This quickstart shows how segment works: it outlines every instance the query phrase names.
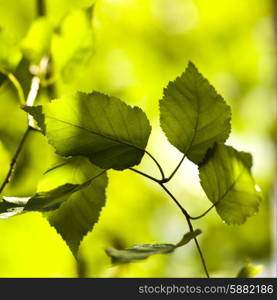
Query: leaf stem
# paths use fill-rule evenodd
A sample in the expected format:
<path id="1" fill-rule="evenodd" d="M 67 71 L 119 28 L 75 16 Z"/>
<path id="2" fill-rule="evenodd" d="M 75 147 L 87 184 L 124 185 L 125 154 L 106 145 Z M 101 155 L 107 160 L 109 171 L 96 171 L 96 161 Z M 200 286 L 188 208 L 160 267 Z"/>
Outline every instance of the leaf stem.
<path id="1" fill-rule="evenodd" d="M 37 97 L 41 82 L 41 77 L 39 77 L 43 74 L 46 74 L 49 60 L 47 56 L 43 56 L 38 66 L 32 66 L 36 68 L 36 72 L 33 77 L 31 82 L 31 86 L 27 97 L 26 104 L 28 106 L 33 106 L 35 101 Z M 35 122 L 33 116 L 30 114 L 28 114 L 28 126 L 34 128 L 35 128 Z"/>
<path id="2" fill-rule="evenodd" d="M 190 219 L 191 218 L 187 211 L 185 210 L 173 195 L 164 185 L 163 183 L 160 183 L 160 185 L 171 198 L 177 205 L 180 209 L 184 215 L 188 224 L 190 232 L 193 233 L 194 233 L 194 229 Z M 210 278 L 206 263 L 204 256 L 197 239 L 196 236 L 194 236 L 194 240 L 203 266 L 205 274 L 206 274 L 207 278 Z"/>
<path id="3" fill-rule="evenodd" d="M 25 142 L 31 130 L 31 127 L 28 127 L 25 131 L 18 145 L 14 155 L 10 163 L 10 166 L 6 176 L 4 180 L 1 185 L 0 190 L 0 192 L 1 194 L 5 187 L 10 181 L 14 171 L 17 160 L 23 148 Z"/>
<path id="4" fill-rule="evenodd" d="M 40 17 L 45 16 L 46 8 L 45 9 L 45 4 L 44 0 L 37 0 L 37 15 Z"/>
<path id="5" fill-rule="evenodd" d="M 164 184 L 164 180 L 159 180 L 145 173 L 132 168 L 128 168 L 131 170 L 153 181 L 158 183 L 161 187 L 170 197 L 175 203 L 181 211 L 185 217 L 191 233 L 194 233 L 194 229 L 192 224 L 191 222 L 191 218 L 188 212 L 186 211 L 175 197 L 168 189 Z M 200 256 L 201 261 L 204 269 L 204 271 L 208 279 L 210 277 L 209 274 L 204 256 L 197 239 L 198 238 L 194 237 L 194 242 L 195 240 L 196 247 Z"/>
<path id="6" fill-rule="evenodd" d="M 203 217 L 211 210 L 215 207 L 215 204 L 214 204 L 209 208 L 205 211 L 205 212 L 200 215 L 195 217 L 191 217 L 190 215 L 190 218 L 191 220 L 195 220 L 199 219 Z"/>
<path id="7" fill-rule="evenodd" d="M 182 212 L 183 213 L 185 217 L 189 219 L 190 217 L 188 213 L 182 206 L 169 190 L 167 188 L 163 183 L 159 183 L 160 185 L 171 198 L 176 204 Z"/>
<path id="8" fill-rule="evenodd" d="M 23 135 L 18 145 L 14 155 L 12 158 L 9 169 L 0 187 L 0 193 L 3 193 L 2 192 L 6 186 L 10 181 L 12 176 L 19 156 L 23 148 L 25 142 L 30 132 L 34 130 L 34 131 L 38 131 L 35 127 L 33 118 L 29 113 L 28 115 L 28 126 Z M 26 105 L 31 106 L 33 105 L 37 96 L 40 84 L 40 78 L 36 75 L 35 75 L 32 80 L 30 90 L 27 97 L 26 104 Z M 47 67 L 47 59 L 43 57 L 40 63 L 40 69 L 44 71 Z M 16 79 L 15 77 L 11 77 L 11 78 Z M 19 82 L 17 81 L 19 85 L 20 86 Z M 22 90 L 23 96 L 24 94 Z M 25 105 L 25 100 L 24 103 Z"/>
<path id="9" fill-rule="evenodd" d="M 166 183 L 166 182 L 170 181 L 175 174 L 178 170 L 183 162 L 186 156 L 185 153 L 175 169 L 174 170 L 168 178 L 166 178 L 164 182 Z"/>
<path id="10" fill-rule="evenodd" d="M 160 180 L 157 179 L 145 173 L 133 168 L 129 168 L 129 170 L 133 171 L 145 177 L 149 178 L 149 179 L 158 183 L 160 183 Z"/>
<path id="11" fill-rule="evenodd" d="M 33 105 L 38 93 L 40 82 L 40 81 L 39 77 L 35 76 L 32 79 L 31 87 L 27 98 L 26 105 L 29 106 L 33 106 Z M 33 116 L 30 114 L 28 114 L 28 123 L 29 127 L 31 127 L 35 128 L 35 124 Z"/>
<path id="12" fill-rule="evenodd" d="M 145 150 L 145 152 L 155 163 L 159 169 L 162 179 L 163 182 L 165 179 L 164 171 L 163 170 L 160 164 L 159 163 L 152 154 Z"/>

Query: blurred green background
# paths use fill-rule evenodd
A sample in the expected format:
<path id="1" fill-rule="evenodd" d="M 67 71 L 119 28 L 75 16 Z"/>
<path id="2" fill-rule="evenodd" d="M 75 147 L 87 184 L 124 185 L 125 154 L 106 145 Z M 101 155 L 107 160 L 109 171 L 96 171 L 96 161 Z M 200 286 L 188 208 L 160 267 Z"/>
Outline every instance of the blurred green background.
<path id="1" fill-rule="evenodd" d="M 140 106 L 147 114 L 153 128 L 147 149 L 156 156 L 168 174 L 174 169 L 182 154 L 167 142 L 159 126 L 158 103 L 169 80 L 173 80 L 183 72 L 190 59 L 210 81 L 232 107 L 232 134 L 227 142 L 240 150 L 252 152 L 254 160 L 253 173 L 264 194 L 259 213 L 240 226 L 226 226 L 213 210 L 206 217 L 194 223 L 196 228 L 201 228 L 203 232 L 199 239 L 212 277 L 234 277 L 245 262 L 264 265 L 262 277 L 275 277 L 275 206 L 274 201 L 275 145 L 275 83 L 274 0 L 208 0 L 98 0 L 92 9 L 90 5 L 96 1 L 52 0 L 45 1 L 46 17 L 38 19 L 36 0 L 0 0 L 0 33 L 5 36 L 0 42 L 0 48 L 11 60 L 10 65 L 28 89 L 29 75 L 15 65 L 22 55 L 33 63 L 37 63 L 42 54 L 48 53 L 53 60 L 52 84 L 40 91 L 38 103 L 48 101 L 49 97 L 57 97 L 75 92 L 97 90 L 120 98 L 130 104 Z M 105 247 L 127 247 L 137 243 L 176 243 L 187 230 L 186 222 L 178 209 L 156 184 L 127 170 L 122 172 L 110 171 L 106 205 L 94 230 L 85 237 L 80 250 L 80 261 L 76 262 L 63 240 L 39 213 L 31 213 L 0 221 L 0 277 L 194 277 L 203 276 L 203 271 L 194 243 L 179 249 L 171 255 L 156 255 L 142 262 L 113 267 L 104 251 Z M 28 196 L 35 192 L 43 173 L 55 159 L 54 151 L 41 134 L 33 133 L 25 146 L 12 181 L 4 195 Z M 3 84 L 0 88 L 0 181 L 4 178 L 12 155 L 26 125 L 26 115 L 19 107 L 16 92 L 11 84 Z M 185 162 L 168 186 L 192 215 L 198 215 L 210 206 L 198 182 L 197 168 L 189 161 Z M 158 172 L 152 162 L 145 156 L 139 169 L 158 176 Z"/>

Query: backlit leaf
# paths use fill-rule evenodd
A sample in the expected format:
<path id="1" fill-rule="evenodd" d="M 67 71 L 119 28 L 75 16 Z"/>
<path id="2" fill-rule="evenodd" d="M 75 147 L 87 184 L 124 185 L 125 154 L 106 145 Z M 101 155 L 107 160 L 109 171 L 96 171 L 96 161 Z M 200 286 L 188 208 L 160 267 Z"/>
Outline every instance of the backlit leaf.
<path id="1" fill-rule="evenodd" d="M 46 134 L 49 141 L 55 148 L 57 153 L 63 156 L 75 156 L 80 155 L 88 157 L 95 164 L 104 169 L 115 168 L 113 169 L 122 170 L 130 167 L 139 164 L 144 154 L 150 133 L 151 129 L 149 122 L 144 112 L 138 107 L 131 107 L 120 100 L 116 98 L 107 96 L 97 92 L 89 94 L 79 93 L 73 96 L 68 96 L 58 100 L 54 100 L 42 109 L 45 115 L 46 129 Z"/>
<path id="2" fill-rule="evenodd" d="M 70 248 L 74 255 L 76 255 L 80 243 L 83 238 L 93 227 L 98 220 L 102 208 L 105 204 L 105 191 L 107 184 L 107 178 L 105 171 L 91 164 L 88 159 L 81 157 L 75 157 L 70 159 L 64 159 L 45 173 L 40 183 L 38 192 L 33 197 L 3 197 L 3 201 L 0 204 L 0 218 L 5 218 L 32 211 L 43 212 L 50 223 L 62 237 Z"/>
<path id="3" fill-rule="evenodd" d="M 43 113 L 42 112 L 42 106 L 25 106 L 21 108 L 28 113 L 33 116 L 33 117 L 37 123 L 38 126 L 42 131 L 44 135 L 46 130 L 45 123 L 45 118 Z"/>
<path id="4" fill-rule="evenodd" d="M 84 236 L 93 229 L 99 218 L 101 210 L 105 204 L 105 190 L 107 186 L 107 178 L 105 171 L 91 164 L 88 159 L 81 157 L 68 158 L 61 161 L 47 172 L 44 175 L 39 188 L 41 190 L 52 188 L 58 185 L 62 185 L 65 181 L 75 185 L 93 178 L 90 184 L 74 193 L 56 210 L 48 212 L 45 215 L 50 223 L 62 237 L 70 248 L 74 255 L 76 255 L 80 244 Z"/>
<path id="5" fill-rule="evenodd" d="M 173 244 L 142 244 L 134 245 L 133 247 L 121 250 L 110 248 L 105 249 L 107 255 L 111 257 L 113 264 L 119 264 L 132 262 L 142 260 L 147 258 L 150 256 L 157 254 L 167 254 L 173 252 L 175 249 L 183 246 L 189 242 L 195 237 L 201 233 L 201 231 L 197 229 L 192 233 L 190 232 L 185 234 L 180 242 L 175 245 Z"/>
<path id="6" fill-rule="evenodd" d="M 3 197 L 3 201 L 0 202 L 0 218 L 3 219 L 9 218 L 9 217 L 17 215 L 23 213 L 24 208 L 27 202 L 29 201 L 30 197 Z"/>
<path id="7" fill-rule="evenodd" d="M 3 218 L 30 211 L 38 211 L 43 212 L 51 210 L 56 209 L 65 201 L 68 199 L 68 196 L 81 189 L 85 187 L 90 183 L 87 182 L 81 185 L 76 184 L 65 184 L 58 187 L 54 189 L 44 192 L 37 193 L 31 197 L 3 197 L 3 201 L 0 204 L 0 217 Z"/>
<path id="8" fill-rule="evenodd" d="M 228 224 L 241 224 L 245 222 L 248 217 L 256 213 L 258 210 L 261 199 L 261 195 L 259 189 L 255 183 L 250 170 L 252 160 L 250 154 L 243 152 L 239 152 L 232 147 L 220 144 L 217 144 L 208 154 L 206 159 L 199 167 L 199 174 L 202 188 L 203 188 L 208 198 L 214 205 L 220 217 Z"/>
<path id="9" fill-rule="evenodd" d="M 167 137 L 170 143 L 186 155 L 189 159 L 195 163 L 200 163 L 203 159 L 208 149 L 212 147 L 215 142 L 224 142 L 229 136 L 231 128 L 230 123 L 231 115 L 230 108 L 205 78 L 201 75 L 193 64 L 189 63 L 188 67 L 184 73 L 174 81 L 169 83 L 165 89 L 163 98 L 160 102 L 160 120 L 161 126 Z"/>

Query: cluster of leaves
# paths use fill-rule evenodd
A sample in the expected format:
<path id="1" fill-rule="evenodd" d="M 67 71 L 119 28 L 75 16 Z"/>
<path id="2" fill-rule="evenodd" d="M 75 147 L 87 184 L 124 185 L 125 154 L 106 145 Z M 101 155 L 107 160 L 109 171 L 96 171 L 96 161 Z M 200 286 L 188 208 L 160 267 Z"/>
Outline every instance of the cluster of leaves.
<path id="1" fill-rule="evenodd" d="M 151 129 L 149 122 L 144 112 L 139 107 L 131 107 L 117 98 L 95 92 L 89 94 L 79 93 L 54 100 L 42 106 L 26 106 L 22 109 L 33 116 L 41 130 L 61 158 L 59 162 L 44 174 L 43 181 L 54 188 L 50 190 L 41 190 L 29 198 L 4 197 L 0 205 L 1 218 L 30 211 L 38 211 L 43 213 L 50 223 L 64 239 L 75 256 L 81 241 L 98 220 L 101 210 L 105 204 L 105 190 L 107 186 L 107 177 L 106 173 L 109 169 L 124 170 L 139 164 L 144 156 Z M 250 216 L 257 212 L 261 197 L 251 174 L 252 159 L 249 153 L 241 152 L 224 144 L 230 133 L 231 109 L 190 61 L 184 73 L 165 88 L 163 98 L 160 102 L 160 118 L 161 126 L 170 143 L 183 153 L 185 157 L 198 165 L 200 182 L 203 189 L 222 219 L 228 224 L 241 224 Z M 136 253 L 134 260 L 145 258 L 155 253 L 168 253 L 185 243 L 181 242 L 175 246 L 167 244 L 154 249 L 145 245 L 125 250 L 124 255 L 120 251 L 108 249 L 107 253 L 116 261 L 130 261 L 130 253 Z M 200 232 L 195 231 L 188 241 Z M 164 183 L 170 178 L 163 178 Z"/>
<path id="2" fill-rule="evenodd" d="M 160 165 L 146 149 L 151 130 L 151 125 L 145 113 L 138 107 L 131 107 L 119 99 L 95 91 L 87 94 L 80 92 L 52 100 L 44 105 L 34 106 L 26 100 L 33 76 L 39 76 L 41 83 L 48 83 L 59 75 L 64 83 L 68 83 L 80 73 L 93 54 L 94 48 L 90 9 L 74 11 L 64 17 L 58 25 L 53 26 L 46 16 L 41 16 L 34 21 L 24 39 L 17 45 L 8 34 L 0 29 L 0 85 L 9 79 L 17 89 L 22 108 L 30 118 L 37 120 L 36 129 L 42 133 L 54 148 L 59 158 L 58 162 L 44 173 L 36 194 L 26 198 L 2 196 L 0 203 L 0 218 L 5 218 L 32 211 L 41 212 L 61 236 L 75 256 L 84 237 L 98 221 L 106 200 L 105 192 L 108 184 L 107 172 L 111 169 L 119 171 L 130 169 L 155 181 L 163 186 L 172 178 L 185 158 L 191 161 L 198 166 L 201 186 L 220 217 L 226 224 L 243 224 L 249 216 L 257 212 L 261 199 L 261 195 L 251 174 L 252 158 L 249 153 L 239 151 L 225 144 L 231 132 L 231 108 L 190 61 L 184 73 L 168 84 L 160 101 L 160 125 L 169 142 L 183 154 L 183 158 L 171 175 L 166 177 Z M 124 263 L 141 260 L 153 255 L 169 253 L 195 239 L 202 231 L 190 228 L 190 232 L 186 233 L 178 244 L 141 244 L 122 250 L 107 248 L 106 252 L 111 258 L 113 263 Z M 157 179 L 132 168 L 140 163 L 145 154 L 149 155 L 156 163 L 163 178 Z M 40 72 L 40 64 L 45 57 L 51 57 L 55 66 L 55 72 L 50 79 Z M 253 268 L 248 265 L 240 273 L 240 277 L 256 274 Z M 194 219 L 185 210 L 185 216 L 189 221 Z M 1 193 L 5 184 L 8 180 L 1 187 Z"/>

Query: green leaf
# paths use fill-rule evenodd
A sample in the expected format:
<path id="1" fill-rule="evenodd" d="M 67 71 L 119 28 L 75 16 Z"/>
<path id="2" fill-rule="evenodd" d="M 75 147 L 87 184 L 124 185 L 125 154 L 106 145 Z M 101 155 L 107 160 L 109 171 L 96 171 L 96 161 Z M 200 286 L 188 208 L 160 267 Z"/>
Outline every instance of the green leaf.
<path id="1" fill-rule="evenodd" d="M 251 174 L 251 169 L 252 160 L 250 154 L 243 152 L 239 152 L 232 147 L 220 144 L 218 144 L 210 151 L 209 151 L 205 160 L 199 167 L 199 173 L 201 185 L 210 201 L 214 204 L 219 215 L 227 224 L 241 224 L 245 222 L 248 217 L 256 213 L 258 210 L 261 199 L 261 195 L 255 182 Z"/>
<path id="2" fill-rule="evenodd" d="M 29 30 L 24 38 L 21 43 L 21 48 L 24 55 L 27 58 L 33 63 L 38 64 L 43 56 L 49 54 L 51 41 L 52 29 L 51 25 L 46 17 L 40 17 L 33 21 L 31 26 Z"/>
<path id="3" fill-rule="evenodd" d="M 36 121 L 39 128 L 42 130 L 42 131 L 44 135 L 46 131 L 45 122 L 45 118 L 43 113 L 42 112 L 42 106 L 25 106 L 21 108 L 28 113 L 33 116 L 33 117 Z"/>
<path id="4" fill-rule="evenodd" d="M 29 201 L 30 197 L 24 197 L 26 198 L 20 197 L 3 197 L 3 201 L 0 202 L 0 219 L 4 219 L 23 213 L 25 205 Z"/>
<path id="5" fill-rule="evenodd" d="M 97 92 L 90 93 L 92 94 L 78 93 L 73 96 L 69 96 L 52 102 L 44 107 L 43 111 L 45 115 L 46 129 L 46 134 L 50 144 L 54 146 L 57 153 L 63 156 L 86 156 L 95 164 L 100 167 L 106 169 L 112 168 L 118 170 L 122 170 L 130 167 L 139 164 L 145 152 L 145 148 L 147 144 L 151 129 L 149 122 L 144 112 L 138 107 L 133 108 L 116 98 L 107 96 Z"/>
<path id="6" fill-rule="evenodd" d="M 175 248 L 181 247 L 185 245 L 191 241 L 193 239 L 200 234 L 201 234 L 201 230 L 198 229 L 193 232 L 189 232 L 185 234 L 184 235 L 182 239 L 175 245 Z"/>
<path id="7" fill-rule="evenodd" d="M 30 211 L 38 211 L 43 212 L 51 210 L 56 209 L 65 201 L 68 199 L 68 196 L 81 189 L 87 186 L 90 182 L 88 182 L 79 185 L 75 184 L 65 184 L 54 189 L 44 192 L 37 193 L 31 197 L 3 197 L 3 201 L 0 204 L 0 217 L 3 218 L 7 218 L 7 217 Z"/>
<path id="8" fill-rule="evenodd" d="M 69 182 L 73 185 L 88 181 L 91 178 L 93 178 L 91 184 L 77 191 L 73 194 L 57 209 L 45 214 L 49 222 L 57 231 L 62 237 L 70 248 L 74 255 L 76 255 L 80 244 L 84 236 L 93 229 L 99 218 L 101 210 L 105 204 L 105 190 L 107 186 L 107 178 L 105 171 L 95 166 L 89 162 L 89 160 L 83 157 L 76 157 L 68 159 L 64 159 L 45 173 L 38 189 L 48 189 L 61 184 L 64 182 Z"/>
<path id="9" fill-rule="evenodd" d="M 102 208 L 105 204 L 105 191 L 107 184 L 107 178 L 105 171 L 91 164 L 88 159 L 81 157 L 76 157 L 69 159 L 64 159 L 45 173 L 39 185 L 39 190 L 34 196 L 25 198 L 15 197 L 3 197 L 3 201 L 0 204 L 0 218 L 5 218 L 32 211 L 43 212 L 49 222 L 57 231 L 62 237 L 70 248 L 74 255 L 76 255 L 81 241 L 86 234 L 91 231 L 98 220 Z"/>
<path id="10" fill-rule="evenodd" d="M 173 252 L 177 248 L 183 246 L 193 239 L 202 232 L 198 229 L 193 232 L 186 233 L 183 237 L 181 241 L 175 245 L 173 244 L 142 244 L 134 245 L 133 247 L 122 250 L 112 249 L 114 248 L 109 248 L 105 249 L 108 256 L 110 256 L 113 264 L 120 264 L 132 262 L 142 260 L 147 258 L 150 256 L 157 254 L 167 254 Z"/>
<path id="11" fill-rule="evenodd" d="M 254 266 L 249 263 L 248 263 L 244 265 L 239 272 L 236 277 L 239 278 L 252 278 L 256 276 L 262 271 L 263 267 L 260 265 Z"/>
<path id="12" fill-rule="evenodd" d="M 225 142 L 230 133 L 231 127 L 230 123 L 231 117 L 230 107 L 225 103 L 223 99 L 203 76 L 198 71 L 194 65 L 190 62 L 184 73 L 174 81 L 169 83 L 165 89 L 163 98 L 160 102 L 160 124 L 170 143 L 183 153 L 192 161 L 197 164 L 202 161 L 208 149 L 212 147 L 215 142 Z"/>
<path id="13" fill-rule="evenodd" d="M 48 211 L 59 208 L 62 203 L 68 200 L 69 196 L 70 196 L 74 193 L 81 190 L 82 189 L 88 187 L 91 182 L 90 180 L 82 184 L 70 184 L 68 183 L 58 187 L 50 191 L 45 192 L 41 192 L 32 197 L 27 203 L 24 209 L 24 210 L 29 211 Z"/>

